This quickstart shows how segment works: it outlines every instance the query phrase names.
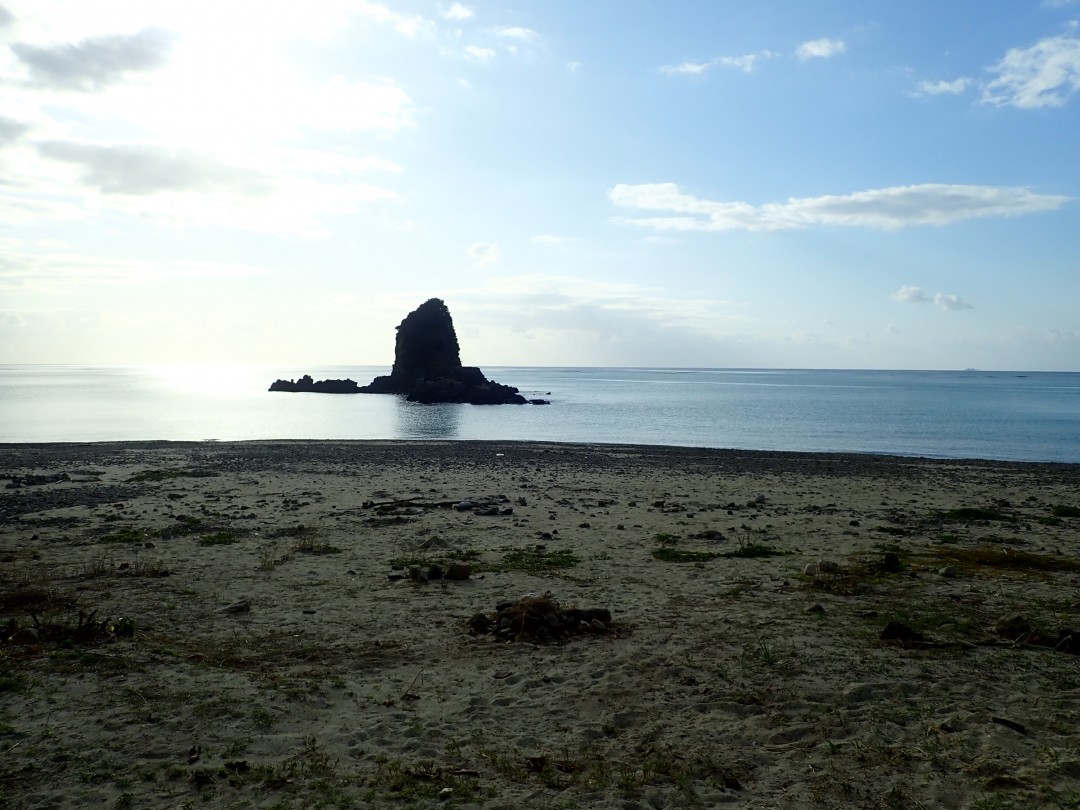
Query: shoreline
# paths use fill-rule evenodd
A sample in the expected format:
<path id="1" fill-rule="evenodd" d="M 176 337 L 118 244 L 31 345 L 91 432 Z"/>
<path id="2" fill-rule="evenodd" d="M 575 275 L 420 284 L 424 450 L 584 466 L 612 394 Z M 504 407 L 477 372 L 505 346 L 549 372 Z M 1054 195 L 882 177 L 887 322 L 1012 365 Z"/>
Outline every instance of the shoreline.
<path id="1" fill-rule="evenodd" d="M 1080 797 L 1080 757 L 1072 743 L 1080 709 L 1080 680 L 1069 644 L 1042 643 L 1080 622 L 1080 464 L 627 445 L 425 440 L 0 444 L 0 474 L 24 483 L 0 492 L 0 680 L 6 701 L 0 712 L 0 785 L 19 807 L 73 808 L 89 804 L 307 806 L 600 807 L 617 808 L 732 804 L 738 807 L 970 806 L 1003 795 L 1020 807 L 1053 807 Z M 610 611 L 612 622 L 552 644 L 469 632 L 470 619 L 508 601 L 546 596 L 563 608 Z M 428 576 L 456 564 L 470 569 L 460 581 Z M 891 621 L 912 635 L 882 639 Z"/>

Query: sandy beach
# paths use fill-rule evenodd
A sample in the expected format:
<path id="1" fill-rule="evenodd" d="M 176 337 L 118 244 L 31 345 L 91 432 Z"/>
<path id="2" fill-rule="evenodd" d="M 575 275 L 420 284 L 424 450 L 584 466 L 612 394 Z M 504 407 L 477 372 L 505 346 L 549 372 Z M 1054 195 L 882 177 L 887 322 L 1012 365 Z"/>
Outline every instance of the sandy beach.
<path id="1" fill-rule="evenodd" d="M 622 808 L 709 807 L 996 808 L 1075 807 L 1080 800 L 1080 642 L 1070 632 L 1080 628 L 1080 466 L 621 446 L 370 441 L 320 442 L 0 445 L 0 449 L 0 806 L 23 808 L 130 807 L 333 807 Z"/>

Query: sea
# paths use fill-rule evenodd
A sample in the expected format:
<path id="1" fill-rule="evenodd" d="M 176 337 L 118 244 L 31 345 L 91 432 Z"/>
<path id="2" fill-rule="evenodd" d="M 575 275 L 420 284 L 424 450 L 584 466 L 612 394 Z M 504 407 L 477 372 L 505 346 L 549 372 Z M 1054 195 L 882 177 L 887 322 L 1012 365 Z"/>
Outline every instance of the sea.
<path id="1" fill-rule="evenodd" d="M 498 367 L 483 368 L 489 378 L 518 387 L 527 398 L 547 398 L 549 406 L 419 405 L 394 396 L 268 392 L 269 385 L 277 378 L 349 378 L 363 384 L 389 369 L 379 366 L 128 366 L 0 365 L 0 443 L 172 440 L 180 441 L 396 439 L 570 442 L 592 444 L 634 444 L 809 452 L 873 453 L 905 456 L 1080 463 L 1080 373 L 961 371 Z"/>

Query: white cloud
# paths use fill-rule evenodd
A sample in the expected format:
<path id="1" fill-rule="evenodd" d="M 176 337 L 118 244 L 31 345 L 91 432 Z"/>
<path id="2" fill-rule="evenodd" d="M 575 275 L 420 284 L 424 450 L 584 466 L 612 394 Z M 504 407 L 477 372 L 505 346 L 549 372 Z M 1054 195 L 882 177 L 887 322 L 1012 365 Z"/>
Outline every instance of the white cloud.
<path id="1" fill-rule="evenodd" d="M 380 3 L 368 2 L 368 0 L 354 0 L 353 8 L 360 14 L 379 23 L 389 25 L 401 34 L 410 37 L 414 37 L 423 32 L 429 32 L 432 28 L 432 22 L 419 15 L 408 15 L 399 13 Z"/>
<path id="2" fill-rule="evenodd" d="M 956 311 L 975 308 L 956 295 L 950 294 L 936 293 L 932 296 L 927 295 L 920 287 L 904 285 L 891 296 L 896 300 L 903 303 L 916 304 L 924 304 L 933 303 L 943 310 Z"/>
<path id="3" fill-rule="evenodd" d="M 796 50 L 796 55 L 799 59 L 804 61 L 815 58 L 828 58 L 847 51 L 847 45 L 841 40 L 823 38 L 802 43 Z"/>
<path id="4" fill-rule="evenodd" d="M 926 95 L 959 94 L 965 91 L 970 85 L 972 80 L 966 77 L 962 77 L 951 81 L 942 80 L 936 81 L 932 81 L 926 80 L 919 83 L 918 88 L 919 94 Z"/>
<path id="5" fill-rule="evenodd" d="M 916 286 L 904 285 L 891 296 L 896 300 L 905 303 L 919 304 L 924 303 L 928 303 L 934 299 L 925 294 L 921 288 Z"/>
<path id="6" fill-rule="evenodd" d="M 508 39 L 514 39 L 529 43 L 533 43 L 539 39 L 539 35 L 535 30 L 517 26 L 510 27 L 501 27 L 494 30 L 497 36 Z"/>
<path id="7" fill-rule="evenodd" d="M 467 57 L 477 61 L 485 62 L 495 57 L 497 53 L 492 49 L 473 45 L 469 45 L 464 48 Z"/>
<path id="8" fill-rule="evenodd" d="M 465 251 L 476 266 L 483 266 L 496 263 L 500 257 L 499 249 L 497 243 L 490 243 L 480 242 L 472 245 Z"/>
<path id="9" fill-rule="evenodd" d="M 668 75 L 699 75 L 715 67 L 725 67 L 748 73 L 752 72 L 760 59 L 772 57 L 773 53 L 767 50 L 755 53 L 738 56 L 720 56 L 706 62 L 697 62 L 687 61 L 677 65 L 666 65 L 661 67 L 661 71 Z"/>
<path id="10" fill-rule="evenodd" d="M 958 296 L 951 294 L 936 293 L 934 297 L 934 303 L 943 310 L 956 311 L 975 308 L 973 306 L 964 301 Z"/>
<path id="11" fill-rule="evenodd" d="M 996 77 L 984 87 L 982 101 L 989 104 L 1022 108 L 1061 107 L 1080 87 L 1080 38 L 1069 36 L 1057 36 L 1041 40 L 1031 47 L 1010 49 L 1003 58 L 989 69 Z"/>
<path id="12" fill-rule="evenodd" d="M 786 202 L 755 205 L 745 202 L 722 202 L 702 199 L 683 193 L 672 183 L 634 185 L 620 184 L 610 190 L 609 198 L 616 207 L 665 212 L 665 216 L 619 220 L 626 223 L 661 231 L 789 230 L 822 225 L 894 229 L 916 225 L 943 225 L 968 219 L 996 216 L 1012 216 L 1058 209 L 1071 199 L 1067 196 L 1038 194 L 1024 188 L 964 185 L 927 184 L 866 190 L 845 195 L 831 195 L 809 198 L 790 198 Z"/>
<path id="13" fill-rule="evenodd" d="M 475 12 L 473 8 L 464 5 L 459 2 L 454 2 L 450 7 L 443 12 L 443 18 L 453 20 L 463 20 L 475 16 Z"/>
<path id="14" fill-rule="evenodd" d="M 158 28 L 147 28 L 133 35 L 115 35 L 92 38 L 74 44 L 40 45 L 17 43 L 11 45 L 11 51 L 29 71 L 31 79 L 38 84 L 68 90 L 99 91 L 133 73 L 157 69 L 165 64 L 176 38 L 174 33 Z"/>

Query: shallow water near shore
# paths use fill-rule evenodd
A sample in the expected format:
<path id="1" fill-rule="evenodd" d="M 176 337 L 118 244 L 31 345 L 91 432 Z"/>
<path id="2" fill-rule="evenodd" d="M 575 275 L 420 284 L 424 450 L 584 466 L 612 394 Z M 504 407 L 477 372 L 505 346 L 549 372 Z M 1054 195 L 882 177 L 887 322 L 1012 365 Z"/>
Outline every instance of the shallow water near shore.
<path id="1" fill-rule="evenodd" d="M 301 368 L 256 366 L 58 366 L 9 365 L 0 367 L 0 442 L 76 442 L 134 440 L 379 439 L 508 440 L 661 445 L 816 452 L 858 452 L 939 457 L 1080 463 L 1080 373 L 960 371 L 956 372 L 483 367 L 490 379 L 519 387 L 525 396 L 549 398 L 551 406 L 416 405 L 395 397 L 270 393 L 265 389 L 278 377 L 350 378 L 365 384 L 386 367 L 334 366 Z"/>

